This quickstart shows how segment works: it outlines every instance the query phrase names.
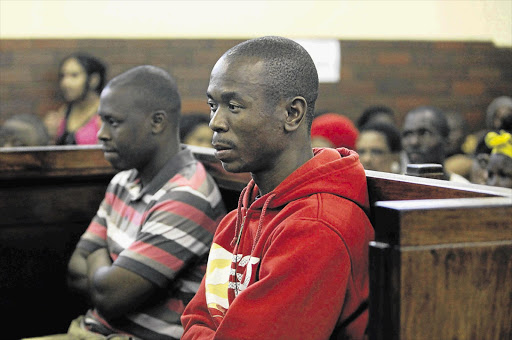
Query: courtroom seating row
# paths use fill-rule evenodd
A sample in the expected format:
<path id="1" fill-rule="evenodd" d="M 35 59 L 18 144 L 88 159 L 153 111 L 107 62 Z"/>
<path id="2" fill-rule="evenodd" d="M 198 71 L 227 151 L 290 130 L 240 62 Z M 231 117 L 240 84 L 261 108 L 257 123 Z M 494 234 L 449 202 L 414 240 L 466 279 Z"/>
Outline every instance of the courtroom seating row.
<path id="1" fill-rule="evenodd" d="M 371 216 L 376 232 L 375 241 L 370 244 L 370 339 L 473 339 L 477 338 L 498 339 L 512 333 L 510 321 L 512 317 L 510 296 L 512 276 L 512 190 L 492 187 L 366 171 L 371 204 Z M 66 264 L 78 240 L 96 211 L 109 181 L 115 173 L 98 146 L 64 146 L 55 147 L 16 148 L 0 150 L 0 237 L 0 274 L 0 308 L 9 312 L 3 322 L 6 339 L 65 332 L 70 320 L 85 310 L 86 304 L 66 289 L 65 278 Z M 228 208 L 236 208 L 239 193 L 250 178 L 248 174 L 231 174 L 226 172 L 215 158 L 211 149 L 191 147 L 194 153 L 216 180 Z M 23 328 L 14 325 L 28 318 L 31 327 Z"/>

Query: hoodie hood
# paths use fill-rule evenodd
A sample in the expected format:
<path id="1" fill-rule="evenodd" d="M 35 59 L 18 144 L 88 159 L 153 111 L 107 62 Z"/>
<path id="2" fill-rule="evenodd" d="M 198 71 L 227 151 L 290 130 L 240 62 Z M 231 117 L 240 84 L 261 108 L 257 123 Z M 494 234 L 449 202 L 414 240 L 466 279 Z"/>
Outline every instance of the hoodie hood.
<path id="1" fill-rule="evenodd" d="M 243 208 L 262 209 L 265 204 L 267 208 L 273 209 L 281 207 L 294 200 L 320 193 L 328 193 L 347 198 L 367 210 L 369 205 L 365 172 L 356 152 L 346 148 L 331 149 L 327 148 L 315 148 L 314 157 L 296 170 L 281 183 L 271 192 L 254 201 L 259 191 L 257 186 L 252 179 L 241 197 Z"/>
<path id="2" fill-rule="evenodd" d="M 365 172 L 356 152 L 346 148 L 333 149 L 329 148 L 313 148 L 314 157 L 297 169 L 273 190 L 265 195 L 257 199 L 260 190 L 252 179 L 241 193 L 237 210 L 237 218 L 235 232 L 231 245 L 236 247 L 242 235 L 243 216 L 250 210 L 261 210 L 259 223 L 251 254 L 260 238 L 263 226 L 263 222 L 267 209 L 278 209 L 295 200 L 322 193 L 326 193 L 342 197 L 353 202 L 358 206 L 369 216 L 369 202 Z"/>

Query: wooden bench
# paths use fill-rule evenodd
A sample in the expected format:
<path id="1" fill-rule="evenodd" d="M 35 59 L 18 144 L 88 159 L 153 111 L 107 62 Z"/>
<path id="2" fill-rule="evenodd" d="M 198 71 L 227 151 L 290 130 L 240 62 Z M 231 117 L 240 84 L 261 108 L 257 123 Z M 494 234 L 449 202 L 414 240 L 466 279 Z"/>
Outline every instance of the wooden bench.
<path id="1" fill-rule="evenodd" d="M 367 171 L 367 178 L 372 208 L 372 218 L 376 232 L 376 240 L 370 244 L 371 277 L 370 321 L 370 339 L 502 339 L 511 334 L 512 230 L 512 190 L 475 185 L 464 185 L 437 180 Z M 0 213 L 3 218 L 0 223 L 0 308 L 9 314 L 3 319 L 3 333 L 8 339 L 64 332 L 72 318 L 85 311 L 86 306 L 67 291 L 65 283 L 66 264 L 79 238 L 95 213 L 110 179 L 115 173 L 97 146 L 0 149 Z M 194 153 L 218 182 L 228 208 L 235 208 L 239 193 L 249 179 L 249 174 L 231 174 L 224 171 L 210 149 L 192 147 Z M 23 327 L 17 326 L 22 319 Z"/>

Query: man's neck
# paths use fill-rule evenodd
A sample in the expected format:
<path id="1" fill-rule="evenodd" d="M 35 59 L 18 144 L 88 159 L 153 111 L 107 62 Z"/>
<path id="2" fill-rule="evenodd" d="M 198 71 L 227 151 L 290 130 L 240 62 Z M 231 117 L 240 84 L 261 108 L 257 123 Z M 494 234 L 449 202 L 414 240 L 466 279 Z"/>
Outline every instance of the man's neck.
<path id="1" fill-rule="evenodd" d="M 138 169 L 142 187 L 147 186 L 166 164 L 173 157 L 181 150 L 179 143 L 169 143 L 167 147 L 159 150 L 149 163 L 142 169 Z"/>
<path id="2" fill-rule="evenodd" d="M 269 171 L 258 173 L 251 173 L 252 178 L 258 186 L 261 195 L 265 195 L 273 190 L 282 182 L 296 170 L 308 161 L 314 156 L 311 148 L 308 148 L 299 152 L 291 152 L 275 162 L 275 165 L 271 171 Z"/>

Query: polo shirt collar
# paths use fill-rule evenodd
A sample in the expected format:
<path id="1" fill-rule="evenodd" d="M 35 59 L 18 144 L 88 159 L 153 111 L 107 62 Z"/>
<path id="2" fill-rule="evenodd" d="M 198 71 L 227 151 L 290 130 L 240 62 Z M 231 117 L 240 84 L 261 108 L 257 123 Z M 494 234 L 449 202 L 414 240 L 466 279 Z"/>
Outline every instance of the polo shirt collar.
<path id="1" fill-rule="evenodd" d="M 154 195 L 159 190 L 184 167 L 188 165 L 196 162 L 191 150 L 184 146 L 181 150 L 167 161 L 164 166 L 156 175 L 145 187 L 141 189 L 141 182 L 137 171 L 136 170 L 132 180 L 127 185 L 132 201 L 139 200 L 145 195 Z"/>

